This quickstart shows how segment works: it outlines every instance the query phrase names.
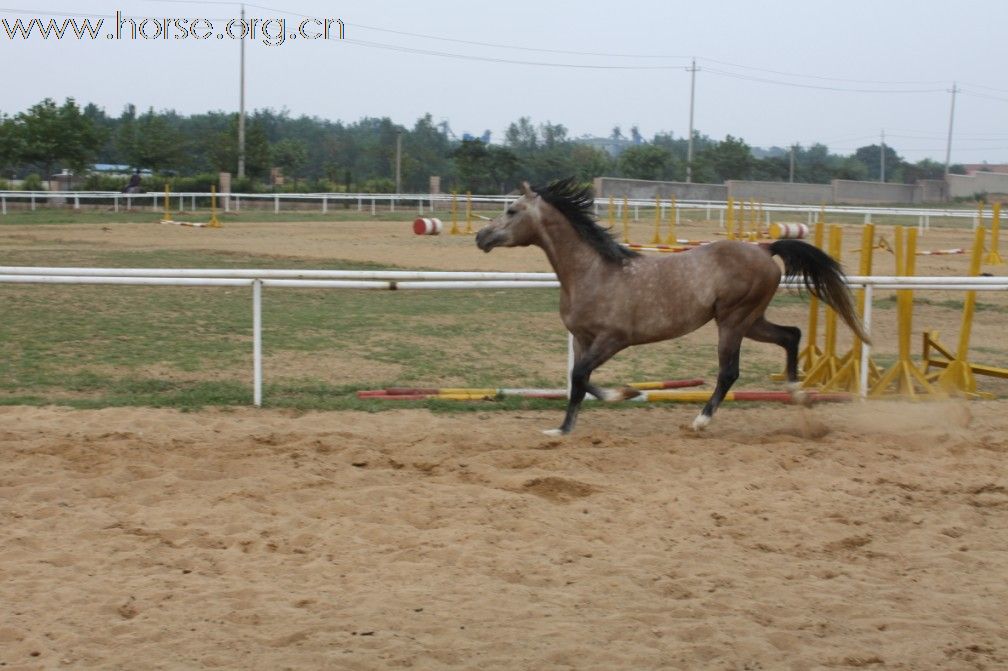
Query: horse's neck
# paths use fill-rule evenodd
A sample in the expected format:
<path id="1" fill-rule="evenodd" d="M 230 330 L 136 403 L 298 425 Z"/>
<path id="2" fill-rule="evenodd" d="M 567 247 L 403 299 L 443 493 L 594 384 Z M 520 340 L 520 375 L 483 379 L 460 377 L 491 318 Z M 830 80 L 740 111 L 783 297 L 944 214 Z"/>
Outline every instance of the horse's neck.
<path id="1" fill-rule="evenodd" d="M 549 227 L 547 235 L 542 236 L 538 244 L 544 251 L 563 289 L 568 289 L 587 276 L 593 274 L 592 281 L 598 281 L 597 273 L 600 267 L 610 265 L 604 263 L 597 252 L 567 223 Z"/>

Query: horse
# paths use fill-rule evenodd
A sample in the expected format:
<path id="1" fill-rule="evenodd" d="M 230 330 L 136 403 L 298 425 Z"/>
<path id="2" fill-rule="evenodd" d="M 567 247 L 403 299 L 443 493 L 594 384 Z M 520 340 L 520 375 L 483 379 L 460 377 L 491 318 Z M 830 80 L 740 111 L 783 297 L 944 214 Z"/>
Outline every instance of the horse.
<path id="1" fill-rule="evenodd" d="M 682 337 L 714 319 L 717 327 L 719 372 L 713 393 L 691 425 L 697 433 L 706 428 L 739 374 L 742 338 L 777 344 L 784 349 L 787 387 L 794 402 L 806 401 L 798 381 L 797 362 L 801 329 L 772 323 L 763 316 L 783 276 L 774 256 L 781 258 L 786 279 L 800 278 L 807 290 L 831 307 L 863 342 L 870 342 L 856 313 L 843 270 L 833 258 L 816 247 L 800 240 L 781 239 L 765 245 L 724 239 L 673 255 L 645 256 L 618 243 L 608 229 L 599 225 L 590 211 L 595 201 L 591 192 L 570 178 L 535 187 L 523 182 L 520 197 L 476 234 L 477 247 L 487 253 L 497 247 L 538 246 L 544 251 L 561 284 L 560 315 L 574 342 L 574 361 L 570 376 L 570 395 L 562 426 L 543 432 L 549 435 L 568 435 L 574 428 L 580 406 L 587 392 L 602 400 L 623 400 L 637 391 L 602 390 L 589 382 L 593 371 L 626 347 Z"/>

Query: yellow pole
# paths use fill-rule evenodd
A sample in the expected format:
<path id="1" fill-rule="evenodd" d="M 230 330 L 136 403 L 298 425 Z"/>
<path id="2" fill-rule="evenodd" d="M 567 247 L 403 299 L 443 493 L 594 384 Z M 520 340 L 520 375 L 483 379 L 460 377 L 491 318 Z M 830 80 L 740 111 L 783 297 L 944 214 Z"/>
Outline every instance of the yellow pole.
<path id="1" fill-rule="evenodd" d="M 972 369 L 967 360 L 970 337 L 975 306 L 976 291 L 968 291 L 966 295 L 956 356 L 938 377 L 938 384 L 948 392 L 955 393 L 975 394 L 977 389 Z M 969 276 L 978 276 L 980 271 L 983 245 L 985 234 L 983 226 L 977 226 L 969 271 Z"/>
<path id="2" fill-rule="evenodd" d="M 216 185 L 211 185 L 211 215 L 208 224 L 209 227 L 217 228 L 221 226 L 216 213 L 216 204 L 217 200 L 216 189 Z"/>
<path id="3" fill-rule="evenodd" d="M 451 221 L 452 223 L 450 231 L 450 235 L 457 235 L 461 233 L 458 227 L 457 216 L 457 195 L 455 191 L 453 191 L 451 200 L 450 211 Z"/>
<path id="4" fill-rule="evenodd" d="M 626 245 L 630 243 L 629 234 L 629 217 L 628 198 L 625 196 L 623 200 L 621 218 L 623 233 L 623 241 Z"/>
<path id="5" fill-rule="evenodd" d="M 677 214 L 676 199 L 674 195 L 671 198 L 670 203 L 668 223 L 668 236 L 666 239 L 666 244 L 673 245 L 677 245 L 677 240 L 675 226 Z"/>
<path id="6" fill-rule="evenodd" d="M 725 225 L 728 239 L 735 239 L 734 220 L 734 201 L 732 198 L 728 198 L 726 206 L 726 214 Z"/>
<path id="7" fill-rule="evenodd" d="M 841 362 L 836 355 L 836 312 L 831 308 L 827 306 L 825 320 L 825 339 L 823 352 L 814 365 L 807 373 L 802 387 L 820 386 L 827 383 L 836 376 Z M 828 254 L 839 263 L 841 259 L 842 231 L 840 225 L 830 225 Z M 814 341 L 810 341 L 810 346 L 814 346 Z"/>
<path id="8" fill-rule="evenodd" d="M 614 200 L 611 195 L 608 200 L 607 211 L 607 225 L 610 229 L 613 227 L 615 222 L 614 217 Z"/>
<path id="9" fill-rule="evenodd" d="M 472 196 L 471 192 L 467 191 L 466 214 L 466 228 L 464 232 L 465 234 L 469 235 L 473 234 L 472 221 Z"/>
<path id="10" fill-rule="evenodd" d="M 999 253 L 999 241 L 1000 225 L 1001 203 L 999 202 L 992 203 L 992 214 L 990 251 L 983 262 L 988 265 L 1005 265 Z"/>
<path id="11" fill-rule="evenodd" d="M 165 184 L 164 199 L 164 215 L 161 223 L 169 223 L 173 222 L 170 209 L 169 200 L 169 187 L 168 183 Z"/>
<path id="12" fill-rule="evenodd" d="M 661 242 L 660 232 L 661 218 L 661 203 L 659 198 L 657 195 L 655 199 L 654 232 L 651 241 L 652 244 L 660 244 Z"/>

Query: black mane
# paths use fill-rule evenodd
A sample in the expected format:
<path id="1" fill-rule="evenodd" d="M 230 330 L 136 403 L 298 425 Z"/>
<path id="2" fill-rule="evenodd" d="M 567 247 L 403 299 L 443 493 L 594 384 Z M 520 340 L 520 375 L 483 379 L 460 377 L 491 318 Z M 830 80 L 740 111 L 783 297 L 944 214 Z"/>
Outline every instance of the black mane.
<path id="1" fill-rule="evenodd" d="M 533 186 L 531 189 L 562 214 L 571 224 L 583 240 L 599 253 L 605 260 L 616 263 L 639 256 L 638 253 L 619 244 L 608 229 L 598 224 L 592 213 L 594 199 L 590 187 L 580 187 L 572 177 L 551 182 L 545 186 Z"/>

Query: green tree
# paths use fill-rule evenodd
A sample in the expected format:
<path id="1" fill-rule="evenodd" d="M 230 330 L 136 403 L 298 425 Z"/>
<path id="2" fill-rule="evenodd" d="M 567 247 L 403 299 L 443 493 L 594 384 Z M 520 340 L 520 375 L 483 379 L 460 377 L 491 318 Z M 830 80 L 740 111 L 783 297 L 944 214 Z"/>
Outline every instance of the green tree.
<path id="1" fill-rule="evenodd" d="M 742 139 L 727 135 L 724 141 L 703 149 L 700 153 L 703 163 L 713 174 L 715 180 L 721 182 L 733 179 L 750 179 L 755 160 L 752 155 L 750 148 Z"/>
<path id="2" fill-rule="evenodd" d="M 163 114 L 156 114 L 152 107 L 135 122 L 135 138 L 128 155 L 130 164 L 136 167 L 148 168 L 155 172 L 163 172 L 167 169 L 177 167 L 182 153 L 182 137 L 171 127 Z"/>
<path id="3" fill-rule="evenodd" d="M 307 147 L 303 141 L 291 139 L 284 139 L 274 144 L 271 150 L 273 164 L 282 168 L 287 176 L 296 179 L 307 162 Z"/>
<path id="4" fill-rule="evenodd" d="M 673 174 L 674 160 L 672 154 L 667 148 L 651 144 L 640 144 L 628 148 L 621 153 L 617 161 L 619 173 L 623 176 L 634 179 L 657 180 L 664 180 L 671 179 Z"/>
<path id="5" fill-rule="evenodd" d="M 859 147 L 854 154 L 854 158 L 866 167 L 868 179 L 873 180 L 879 180 L 881 176 L 881 167 L 882 147 L 877 144 Z M 900 181 L 902 171 L 903 161 L 891 146 L 885 144 L 885 159 L 886 181 Z"/>
<path id="6" fill-rule="evenodd" d="M 83 115 L 73 98 L 67 98 L 62 106 L 57 106 L 53 99 L 47 98 L 14 117 L 14 129 L 18 150 L 18 159 L 23 162 L 38 165 L 44 168 L 47 180 L 53 173 L 58 164 L 80 172 L 93 157 L 101 143 L 101 136 L 90 119 Z"/>

